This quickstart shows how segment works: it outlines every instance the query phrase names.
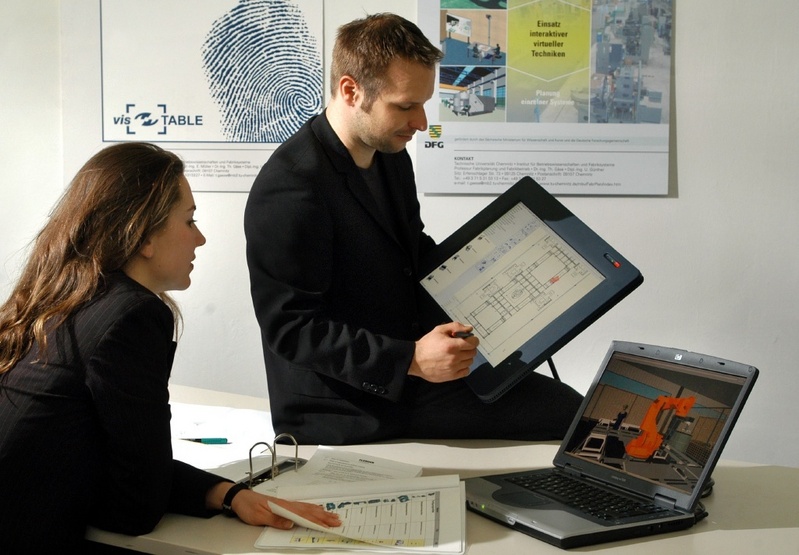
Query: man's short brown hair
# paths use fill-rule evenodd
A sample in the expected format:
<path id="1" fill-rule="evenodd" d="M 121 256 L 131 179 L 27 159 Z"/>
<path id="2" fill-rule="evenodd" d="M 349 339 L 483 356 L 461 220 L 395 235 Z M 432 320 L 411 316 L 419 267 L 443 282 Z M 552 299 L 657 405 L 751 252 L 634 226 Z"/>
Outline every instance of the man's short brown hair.
<path id="1" fill-rule="evenodd" d="M 338 84 L 342 76 L 349 75 L 364 89 L 365 93 L 363 108 L 367 110 L 378 96 L 380 89 L 385 86 L 385 78 L 388 68 L 392 61 L 399 58 L 433 68 L 443 57 L 443 53 L 433 45 L 415 24 L 400 16 L 390 13 L 378 13 L 356 20 L 341 26 L 334 46 L 330 80 L 331 94 L 336 97 Z"/>

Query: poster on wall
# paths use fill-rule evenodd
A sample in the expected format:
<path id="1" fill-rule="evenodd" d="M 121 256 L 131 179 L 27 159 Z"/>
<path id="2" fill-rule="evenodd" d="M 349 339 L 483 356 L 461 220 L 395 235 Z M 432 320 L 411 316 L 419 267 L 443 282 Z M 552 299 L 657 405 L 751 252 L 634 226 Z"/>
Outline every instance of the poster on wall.
<path id="1" fill-rule="evenodd" d="M 258 172 L 274 148 L 294 133 L 307 119 L 323 110 L 322 0 L 75 0 L 62 4 L 62 49 L 65 163 L 68 176 L 96 150 L 113 142 L 148 141 L 178 153 L 186 164 L 186 175 L 195 191 L 248 191 Z"/>
<path id="2" fill-rule="evenodd" d="M 665 195 L 668 191 L 669 105 L 673 0 L 442 0 L 418 3 L 418 24 L 423 31 L 443 52 L 434 96 L 427 105 L 428 129 L 417 134 L 417 181 L 420 192 L 447 194 L 499 194 L 527 174 L 553 194 L 576 195 Z"/>

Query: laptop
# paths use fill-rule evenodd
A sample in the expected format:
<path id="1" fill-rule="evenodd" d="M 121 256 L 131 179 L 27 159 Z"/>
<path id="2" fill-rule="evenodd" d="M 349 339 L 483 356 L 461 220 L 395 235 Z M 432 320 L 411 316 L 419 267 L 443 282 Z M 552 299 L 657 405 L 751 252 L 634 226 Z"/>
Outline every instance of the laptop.
<path id="1" fill-rule="evenodd" d="M 755 367 L 719 358 L 677 349 L 616 340 L 610 347 L 597 374 L 554 459 L 554 467 L 465 479 L 467 508 L 483 516 L 564 549 L 687 529 L 707 515 L 700 499 L 712 488 L 711 474 L 760 371 Z M 603 496 L 612 498 L 609 509 Z"/>

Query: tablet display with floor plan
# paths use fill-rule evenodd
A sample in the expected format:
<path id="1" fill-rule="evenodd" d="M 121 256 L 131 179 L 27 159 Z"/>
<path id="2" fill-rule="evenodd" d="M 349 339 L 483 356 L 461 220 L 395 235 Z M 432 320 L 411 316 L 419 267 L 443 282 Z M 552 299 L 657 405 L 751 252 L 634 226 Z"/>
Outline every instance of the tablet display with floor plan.
<path id="1" fill-rule="evenodd" d="M 494 401 L 643 281 L 640 272 L 531 178 L 525 177 L 440 244 L 427 263 L 421 283 L 448 319 L 474 326 L 474 335 L 480 339 L 479 356 L 467 381 L 478 396 L 486 402 Z"/>

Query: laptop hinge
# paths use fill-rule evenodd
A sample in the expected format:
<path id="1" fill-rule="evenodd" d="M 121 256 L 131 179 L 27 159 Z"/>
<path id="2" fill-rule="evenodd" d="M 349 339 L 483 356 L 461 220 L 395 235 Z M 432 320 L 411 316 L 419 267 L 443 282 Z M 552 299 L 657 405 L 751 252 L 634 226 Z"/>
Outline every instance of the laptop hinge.
<path id="1" fill-rule="evenodd" d="M 571 476 L 575 476 L 579 477 L 582 476 L 582 472 L 578 469 L 570 465 L 565 465 L 561 468 L 567 475 Z"/>
<path id="2" fill-rule="evenodd" d="M 655 494 L 654 501 L 659 505 L 668 507 L 670 509 L 676 509 L 676 500 L 672 498 L 667 497 L 660 494 Z"/>

